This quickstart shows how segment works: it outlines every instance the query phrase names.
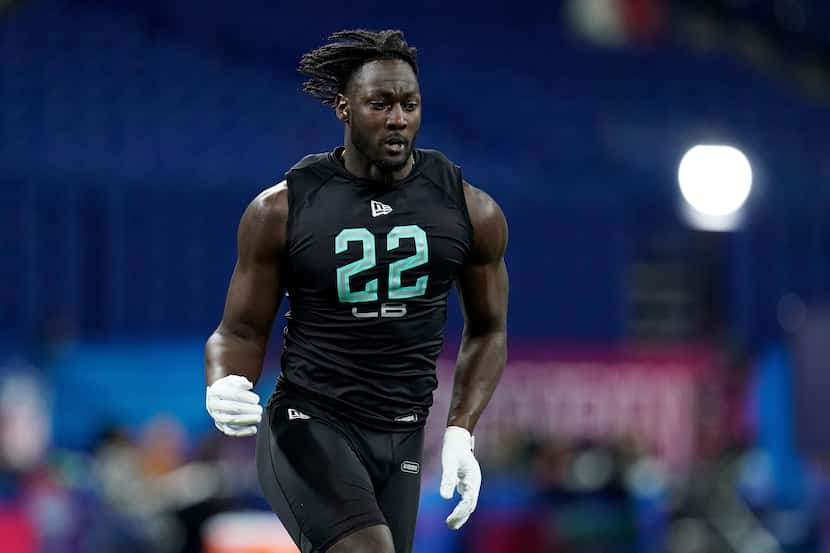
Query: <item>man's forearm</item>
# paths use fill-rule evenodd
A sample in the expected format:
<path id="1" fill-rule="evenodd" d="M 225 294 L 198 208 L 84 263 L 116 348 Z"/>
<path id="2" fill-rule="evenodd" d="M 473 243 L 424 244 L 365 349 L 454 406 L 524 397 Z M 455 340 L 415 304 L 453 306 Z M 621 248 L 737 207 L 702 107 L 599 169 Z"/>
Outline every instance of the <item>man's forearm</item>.
<path id="1" fill-rule="evenodd" d="M 205 347 L 205 377 L 208 385 L 229 374 L 242 375 L 255 384 L 261 375 L 267 343 L 264 339 L 232 333 L 219 327 L 208 340 Z"/>
<path id="2" fill-rule="evenodd" d="M 500 329 L 474 335 L 464 334 L 457 359 L 452 398 L 447 425 L 464 427 L 472 433 L 479 418 L 493 394 L 503 371 L 506 360 L 506 330 Z"/>

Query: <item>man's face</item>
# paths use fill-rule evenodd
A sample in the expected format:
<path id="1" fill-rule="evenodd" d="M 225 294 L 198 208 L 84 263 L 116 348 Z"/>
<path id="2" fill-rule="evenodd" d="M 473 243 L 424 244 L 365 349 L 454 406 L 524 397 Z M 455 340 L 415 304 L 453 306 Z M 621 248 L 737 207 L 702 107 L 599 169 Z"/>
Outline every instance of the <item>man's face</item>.
<path id="1" fill-rule="evenodd" d="M 413 150 L 421 119 L 421 100 L 418 81 L 411 66 L 403 60 L 375 60 L 364 65 L 353 75 L 346 92 L 348 100 L 348 125 L 352 144 L 365 158 L 385 173 L 400 170 L 405 166 Z"/>

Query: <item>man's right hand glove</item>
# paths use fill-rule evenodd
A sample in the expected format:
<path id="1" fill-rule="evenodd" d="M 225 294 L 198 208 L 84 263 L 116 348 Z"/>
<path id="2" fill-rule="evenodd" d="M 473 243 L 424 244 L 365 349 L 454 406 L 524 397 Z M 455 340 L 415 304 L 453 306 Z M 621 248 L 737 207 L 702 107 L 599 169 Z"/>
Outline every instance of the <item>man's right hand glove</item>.
<path id="1" fill-rule="evenodd" d="M 262 415 L 262 408 L 259 403 L 259 396 L 252 391 L 253 383 L 244 377 L 236 375 L 227 375 L 217 380 L 206 389 L 206 409 L 215 422 L 216 427 L 226 435 L 239 437 L 255 435 Z"/>

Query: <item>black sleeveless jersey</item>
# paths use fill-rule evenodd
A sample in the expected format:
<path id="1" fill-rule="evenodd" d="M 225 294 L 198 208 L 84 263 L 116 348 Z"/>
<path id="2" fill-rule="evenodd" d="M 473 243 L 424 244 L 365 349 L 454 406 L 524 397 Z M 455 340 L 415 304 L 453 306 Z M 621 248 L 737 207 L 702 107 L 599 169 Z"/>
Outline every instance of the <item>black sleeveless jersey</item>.
<path id="1" fill-rule="evenodd" d="M 410 430 L 424 423 L 436 385 L 435 364 L 442 347 L 448 294 L 472 246 L 472 229 L 463 192 L 461 170 L 436 150 L 415 150 L 415 163 L 408 177 L 389 186 L 350 175 L 339 160 L 340 147 L 335 152 L 307 156 L 287 173 L 289 211 L 286 252 L 283 262 L 283 280 L 290 306 L 286 315 L 280 379 L 276 396 L 286 394 L 312 402 L 329 412 L 384 430 Z"/>

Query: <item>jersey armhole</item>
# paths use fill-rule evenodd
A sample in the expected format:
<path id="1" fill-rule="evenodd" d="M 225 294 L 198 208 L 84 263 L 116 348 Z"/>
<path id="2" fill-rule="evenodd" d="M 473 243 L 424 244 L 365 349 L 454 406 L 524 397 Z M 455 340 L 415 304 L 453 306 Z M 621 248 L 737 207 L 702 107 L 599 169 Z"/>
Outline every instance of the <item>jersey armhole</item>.
<path id="1" fill-rule="evenodd" d="M 458 187 L 460 196 L 459 201 L 461 210 L 468 229 L 469 237 L 469 245 L 465 257 L 465 262 L 469 257 L 473 250 L 475 238 L 475 232 L 469 211 L 466 198 L 464 180 L 462 171 L 460 167 L 456 166 L 455 171 L 457 175 Z"/>
<path id="2" fill-rule="evenodd" d="M 288 209 L 287 212 L 285 232 L 285 242 L 282 256 L 284 264 L 290 257 L 290 251 L 293 241 L 294 204 L 294 191 L 288 175 L 287 174 L 285 180 L 286 184 L 287 204 Z"/>

